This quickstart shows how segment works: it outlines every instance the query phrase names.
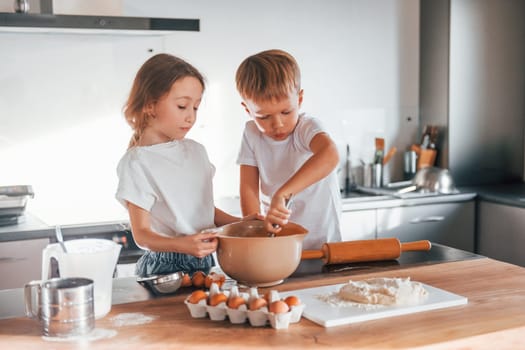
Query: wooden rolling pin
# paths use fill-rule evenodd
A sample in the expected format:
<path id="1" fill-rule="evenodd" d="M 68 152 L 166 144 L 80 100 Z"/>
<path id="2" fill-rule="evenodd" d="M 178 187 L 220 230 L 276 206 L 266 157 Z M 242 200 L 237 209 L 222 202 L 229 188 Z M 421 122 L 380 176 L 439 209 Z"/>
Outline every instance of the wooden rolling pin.
<path id="1" fill-rule="evenodd" d="M 397 238 L 382 238 L 384 239 L 366 240 L 361 240 L 332 243 L 325 243 L 320 250 L 303 250 L 301 259 L 322 259 L 325 264 L 338 264 L 356 262 L 390 260 L 397 259 L 403 251 L 427 251 L 431 249 L 431 243 L 427 240 L 408 242 L 401 243 Z"/>

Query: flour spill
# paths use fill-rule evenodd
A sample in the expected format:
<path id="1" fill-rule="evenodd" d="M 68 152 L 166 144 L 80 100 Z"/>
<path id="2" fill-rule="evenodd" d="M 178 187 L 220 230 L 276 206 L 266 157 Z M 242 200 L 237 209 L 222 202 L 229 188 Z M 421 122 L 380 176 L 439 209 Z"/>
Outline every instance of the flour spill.
<path id="1" fill-rule="evenodd" d="M 111 338 L 118 334 L 116 330 L 96 328 L 88 334 L 76 336 L 63 337 L 59 337 L 41 336 L 45 341 L 58 342 L 89 342 L 98 340 Z"/>
<path id="2" fill-rule="evenodd" d="M 113 325 L 117 327 L 126 326 L 130 326 L 146 324 L 151 322 L 157 318 L 156 316 L 151 316 L 145 315 L 141 313 L 122 313 L 110 319 Z"/>

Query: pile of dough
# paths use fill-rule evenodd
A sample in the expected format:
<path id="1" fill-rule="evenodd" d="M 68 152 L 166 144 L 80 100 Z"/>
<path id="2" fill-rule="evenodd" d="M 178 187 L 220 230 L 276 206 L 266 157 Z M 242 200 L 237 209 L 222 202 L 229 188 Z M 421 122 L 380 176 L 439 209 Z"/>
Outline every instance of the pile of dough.
<path id="1" fill-rule="evenodd" d="M 341 287 L 338 293 L 339 298 L 343 300 L 366 304 L 393 305 L 410 305 L 417 304 L 425 300 L 428 295 L 428 293 L 420 282 L 411 282 L 409 278 L 375 278 L 361 281 L 354 281 L 350 280 L 348 283 Z"/>

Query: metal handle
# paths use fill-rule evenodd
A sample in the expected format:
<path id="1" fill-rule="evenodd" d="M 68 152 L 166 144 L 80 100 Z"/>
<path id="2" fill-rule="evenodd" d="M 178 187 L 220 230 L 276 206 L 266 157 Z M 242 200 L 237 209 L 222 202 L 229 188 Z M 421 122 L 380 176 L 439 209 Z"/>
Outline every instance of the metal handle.
<path id="1" fill-rule="evenodd" d="M 427 251 L 431 249 L 431 242 L 427 240 L 422 240 L 418 241 L 406 242 L 401 243 L 401 251 L 405 252 L 406 251 Z"/>
<path id="2" fill-rule="evenodd" d="M 40 303 L 41 287 L 41 281 L 32 281 L 25 285 L 24 289 L 25 311 L 27 317 L 34 319 L 39 319 L 40 316 L 38 311 Z M 35 304 L 33 304 L 33 298 L 34 294 L 33 291 L 37 288 L 36 297 L 36 302 Z M 37 311 L 38 312 L 34 313 L 35 305 L 37 306 Z"/>
<path id="3" fill-rule="evenodd" d="M 62 255 L 64 254 L 58 243 L 48 245 L 43 251 L 42 258 L 42 275 L 41 277 L 43 281 L 49 279 L 49 270 L 51 259 L 52 257 L 56 260 L 59 267 L 59 271 L 61 271 L 62 263 Z"/>
<path id="4" fill-rule="evenodd" d="M 290 210 L 292 203 L 293 205 L 293 200 L 292 196 L 294 195 L 290 195 L 290 196 L 287 200 L 286 198 L 285 207 L 287 210 Z M 275 228 L 279 228 L 279 226 L 280 225 L 276 224 L 271 225 Z"/>
<path id="5" fill-rule="evenodd" d="M 446 220 L 444 216 L 427 216 L 429 217 L 417 218 L 410 220 L 410 224 L 415 224 L 429 222 L 438 222 Z"/>

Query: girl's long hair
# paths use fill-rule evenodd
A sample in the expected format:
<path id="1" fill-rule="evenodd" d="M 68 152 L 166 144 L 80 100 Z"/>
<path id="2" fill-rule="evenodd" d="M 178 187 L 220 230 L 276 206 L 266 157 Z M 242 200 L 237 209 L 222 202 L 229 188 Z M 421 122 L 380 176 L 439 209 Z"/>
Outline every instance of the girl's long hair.
<path id="1" fill-rule="evenodd" d="M 197 69 L 187 62 L 177 57 L 167 54 L 157 54 L 146 61 L 139 70 L 135 78 L 127 101 L 123 109 L 126 120 L 133 130 L 134 133 L 129 143 L 128 149 L 138 145 L 144 131 L 152 117 L 148 112 L 147 107 L 169 92 L 173 84 L 178 80 L 185 77 L 193 77 L 199 80 L 203 88 L 205 87 L 205 81 L 203 76 Z"/>

